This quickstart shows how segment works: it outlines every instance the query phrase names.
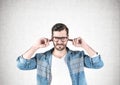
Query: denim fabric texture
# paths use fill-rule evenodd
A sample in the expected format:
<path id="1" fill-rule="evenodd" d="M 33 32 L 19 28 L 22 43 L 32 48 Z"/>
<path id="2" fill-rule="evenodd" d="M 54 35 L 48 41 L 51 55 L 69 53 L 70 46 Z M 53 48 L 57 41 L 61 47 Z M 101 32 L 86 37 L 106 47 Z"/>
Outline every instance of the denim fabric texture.
<path id="1" fill-rule="evenodd" d="M 72 82 L 72 85 L 87 85 L 84 71 L 84 67 L 90 68 L 97 69 L 101 68 L 104 65 L 100 55 L 98 55 L 95 57 L 91 58 L 90 56 L 86 55 L 84 51 L 74 51 L 70 50 L 67 46 L 67 55 L 65 57 L 65 61 L 68 67 Z M 44 53 L 36 53 L 36 54 L 33 58 L 29 59 L 25 59 L 21 56 L 20 55 L 17 59 L 17 67 L 22 70 L 28 70 L 37 69 L 37 85 L 50 85 L 51 83 L 52 77 L 51 68 L 52 54 L 53 48 L 49 50 Z"/>

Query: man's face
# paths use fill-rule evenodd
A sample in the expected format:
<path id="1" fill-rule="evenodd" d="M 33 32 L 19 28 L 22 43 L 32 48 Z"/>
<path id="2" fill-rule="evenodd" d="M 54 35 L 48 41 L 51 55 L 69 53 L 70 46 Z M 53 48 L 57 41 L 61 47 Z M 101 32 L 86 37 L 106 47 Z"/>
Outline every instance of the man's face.
<path id="1" fill-rule="evenodd" d="M 64 30 L 60 31 L 54 31 L 53 34 L 52 38 L 53 40 L 54 48 L 59 51 L 61 51 L 65 49 L 67 44 L 68 38 L 67 32 Z"/>

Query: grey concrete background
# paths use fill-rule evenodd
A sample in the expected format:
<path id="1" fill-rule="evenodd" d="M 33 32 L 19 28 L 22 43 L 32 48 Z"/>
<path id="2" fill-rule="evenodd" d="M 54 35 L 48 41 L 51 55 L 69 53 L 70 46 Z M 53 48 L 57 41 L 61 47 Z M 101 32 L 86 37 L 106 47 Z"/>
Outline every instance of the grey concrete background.
<path id="1" fill-rule="evenodd" d="M 50 38 L 51 36 L 51 28 L 55 23 L 60 22 L 64 23 L 69 27 L 70 31 L 70 38 L 81 36 L 89 45 L 100 53 L 105 64 L 103 68 L 98 70 L 89 69 L 85 68 L 86 76 L 88 84 L 89 85 L 120 85 L 120 76 L 119 78 L 120 72 L 120 38 L 120 0 L 0 0 L 0 84 L 3 85 L 35 85 L 36 83 L 36 70 L 28 71 L 23 71 L 19 70 L 16 66 L 16 61 L 17 57 L 23 53 L 28 49 L 29 49 L 32 44 L 37 38 L 42 37 L 46 37 Z M 38 50 L 38 52 L 43 52 L 51 48 L 52 46 L 52 42 L 49 47 L 42 49 Z M 68 45 L 72 50 L 78 49 L 71 45 L 69 41 Z"/>

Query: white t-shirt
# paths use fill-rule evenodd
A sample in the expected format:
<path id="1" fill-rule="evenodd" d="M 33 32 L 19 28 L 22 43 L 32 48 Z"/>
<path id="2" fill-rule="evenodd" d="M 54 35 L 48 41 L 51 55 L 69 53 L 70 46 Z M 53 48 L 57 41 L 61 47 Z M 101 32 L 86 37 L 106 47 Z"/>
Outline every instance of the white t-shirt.
<path id="1" fill-rule="evenodd" d="M 72 85 L 72 84 L 69 71 L 66 63 L 65 62 L 64 57 L 62 58 L 58 58 L 54 56 L 52 56 L 52 65 L 51 69 L 52 73 L 52 78 L 51 85 Z"/>

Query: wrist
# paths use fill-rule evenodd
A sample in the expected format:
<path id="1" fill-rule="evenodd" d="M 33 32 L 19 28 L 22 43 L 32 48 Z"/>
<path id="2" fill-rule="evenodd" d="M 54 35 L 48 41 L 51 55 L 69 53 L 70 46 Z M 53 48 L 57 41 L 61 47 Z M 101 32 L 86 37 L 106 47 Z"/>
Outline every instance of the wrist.
<path id="1" fill-rule="evenodd" d="M 87 49 L 89 46 L 85 43 L 80 46 L 84 49 Z"/>
<path id="2" fill-rule="evenodd" d="M 38 47 L 33 45 L 31 48 L 33 50 L 38 50 L 40 48 Z"/>
<path id="3" fill-rule="evenodd" d="M 90 47 L 90 46 L 86 44 L 86 45 L 83 46 L 83 50 L 84 48 L 90 57 L 91 55 L 91 57 L 97 54 L 97 52 Z"/>

